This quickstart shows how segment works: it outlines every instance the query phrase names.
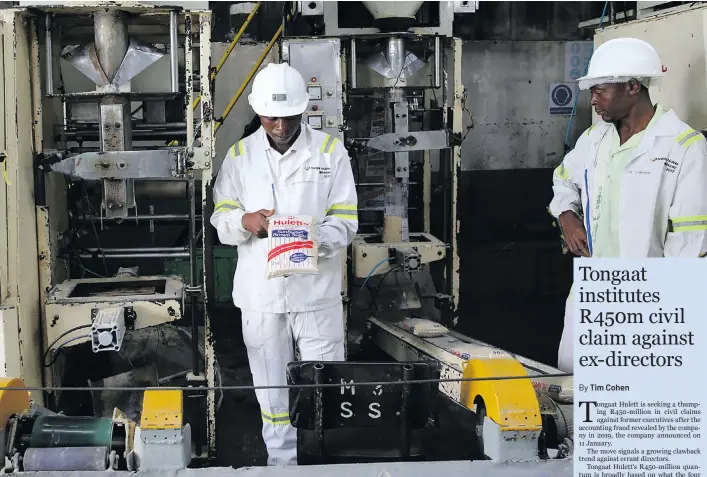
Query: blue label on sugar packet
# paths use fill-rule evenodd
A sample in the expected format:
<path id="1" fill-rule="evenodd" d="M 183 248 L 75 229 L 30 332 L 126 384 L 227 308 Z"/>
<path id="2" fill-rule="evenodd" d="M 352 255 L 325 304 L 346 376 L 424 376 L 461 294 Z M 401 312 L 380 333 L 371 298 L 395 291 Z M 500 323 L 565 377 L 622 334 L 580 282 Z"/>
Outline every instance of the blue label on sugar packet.
<path id="1" fill-rule="evenodd" d="M 301 252 L 297 252 L 297 253 L 292 254 L 289 259 L 293 262 L 298 263 L 304 262 L 308 257 L 307 255 Z"/>
<path id="2" fill-rule="evenodd" d="M 271 236 L 274 238 L 299 238 L 305 240 L 308 238 L 308 232 L 305 230 L 292 230 L 284 229 L 286 230 L 276 229 L 271 232 Z"/>

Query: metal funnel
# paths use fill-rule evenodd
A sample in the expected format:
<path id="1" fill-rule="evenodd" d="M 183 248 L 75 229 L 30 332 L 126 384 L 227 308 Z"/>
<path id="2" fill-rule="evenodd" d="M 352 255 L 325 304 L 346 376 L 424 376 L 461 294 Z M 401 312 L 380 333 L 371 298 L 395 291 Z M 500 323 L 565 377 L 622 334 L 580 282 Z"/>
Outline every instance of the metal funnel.
<path id="1" fill-rule="evenodd" d="M 163 51 L 142 42 L 129 37 L 124 13 L 116 10 L 108 10 L 94 13 L 94 24 L 95 42 L 84 45 L 68 46 L 62 51 L 62 57 L 95 83 L 100 86 L 124 84 L 165 55 Z"/>

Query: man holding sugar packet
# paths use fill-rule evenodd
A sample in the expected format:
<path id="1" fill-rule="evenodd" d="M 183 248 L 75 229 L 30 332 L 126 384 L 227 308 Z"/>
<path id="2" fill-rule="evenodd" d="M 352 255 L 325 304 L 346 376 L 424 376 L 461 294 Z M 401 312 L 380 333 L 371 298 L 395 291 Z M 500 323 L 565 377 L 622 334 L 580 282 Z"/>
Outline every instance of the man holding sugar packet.
<path id="1" fill-rule="evenodd" d="M 673 111 L 652 102 L 648 88 L 665 75 L 666 71 L 655 49 L 644 41 L 633 38 L 619 38 L 608 41 L 597 48 L 591 59 L 587 75 L 578 79 L 580 89 L 591 91 L 591 104 L 601 119 L 581 135 L 572 151 L 568 153 L 553 175 L 554 196 L 550 205 L 550 213 L 558 218 L 567 247 L 574 254 L 586 257 L 699 257 L 707 254 L 707 143 L 703 135 L 680 120 Z M 564 327 L 558 354 L 558 368 L 572 373 L 572 290 L 566 304 Z"/>
<path id="2" fill-rule="evenodd" d="M 233 301 L 242 310 L 242 327 L 254 386 L 286 385 L 286 364 L 294 360 L 294 342 L 304 361 L 344 361 L 344 333 L 342 295 L 342 254 L 353 240 L 358 229 L 356 189 L 348 152 L 337 138 L 313 129 L 301 120 L 310 98 L 301 74 L 287 64 L 269 64 L 255 76 L 249 102 L 262 124 L 256 132 L 232 146 L 223 162 L 214 186 L 214 212 L 210 220 L 223 244 L 238 246 L 238 261 L 234 279 Z M 289 423 L 288 389 L 255 390 L 263 421 L 262 433 L 268 452 L 268 465 L 297 465 L 296 430 Z M 271 270 L 276 260 L 280 270 Z"/>

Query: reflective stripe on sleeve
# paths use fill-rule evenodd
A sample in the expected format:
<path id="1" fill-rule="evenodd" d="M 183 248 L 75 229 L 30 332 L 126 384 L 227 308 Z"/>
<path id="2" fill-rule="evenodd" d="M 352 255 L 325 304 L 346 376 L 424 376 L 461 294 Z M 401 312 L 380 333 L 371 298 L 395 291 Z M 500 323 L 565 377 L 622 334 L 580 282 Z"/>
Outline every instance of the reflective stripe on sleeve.
<path id="1" fill-rule="evenodd" d="M 676 138 L 676 142 L 683 147 L 686 148 L 695 142 L 700 140 L 701 137 L 703 137 L 701 132 L 697 131 L 691 129 L 681 134 Z"/>
<path id="2" fill-rule="evenodd" d="M 289 413 L 279 413 L 271 414 L 261 410 L 261 416 L 264 422 L 268 422 L 274 425 L 289 425 L 290 423 L 289 417 Z"/>
<path id="3" fill-rule="evenodd" d="M 332 136 L 327 134 L 325 139 L 322 144 L 320 148 L 320 152 L 323 153 L 332 153 L 338 141 L 338 139 Z"/>
<path id="4" fill-rule="evenodd" d="M 232 158 L 235 158 L 239 156 L 244 155 L 245 152 L 243 142 L 242 140 L 231 146 L 230 153 Z"/>
<path id="5" fill-rule="evenodd" d="M 707 215 L 703 215 L 699 216 L 682 217 L 671 219 L 672 229 L 673 232 L 703 231 L 707 230 Z"/>
<path id="6" fill-rule="evenodd" d="M 562 179 L 566 180 L 569 178 L 569 174 L 564 164 L 565 163 L 561 163 L 555 170 L 555 174 Z"/>
<path id="7" fill-rule="evenodd" d="M 226 199 L 214 205 L 214 212 L 224 212 L 230 210 L 238 210 L 236 209 L 244 210 L 240 202 L 230 200 Z"/>
<path id="8" fill-rule="evenodd" d="M 335 204 L 328 208 L 325 215 L 340 218 L 346 220 L 357 220 L 358 218 L 356 205 L 340 204 Z"/>

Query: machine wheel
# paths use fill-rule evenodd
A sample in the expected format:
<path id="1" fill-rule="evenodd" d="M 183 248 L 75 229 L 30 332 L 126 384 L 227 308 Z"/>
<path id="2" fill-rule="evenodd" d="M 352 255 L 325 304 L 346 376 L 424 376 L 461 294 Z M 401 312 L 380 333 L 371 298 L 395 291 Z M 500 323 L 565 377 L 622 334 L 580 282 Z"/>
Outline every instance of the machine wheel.
<path id="1" fill-rule="evenodd" d="M 474 402 L 476 407 L 474 423 L 475 437 L 477 443 L 477 447 L 482 460 L 486 460 L 487 458 L 485 454 L 484 444 L 483 431 L 484 420 L 487 414 L 485 404 L 481 397 L 477 397 Z"/>

